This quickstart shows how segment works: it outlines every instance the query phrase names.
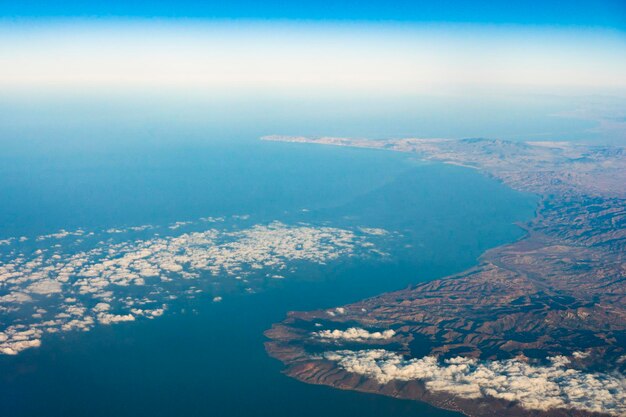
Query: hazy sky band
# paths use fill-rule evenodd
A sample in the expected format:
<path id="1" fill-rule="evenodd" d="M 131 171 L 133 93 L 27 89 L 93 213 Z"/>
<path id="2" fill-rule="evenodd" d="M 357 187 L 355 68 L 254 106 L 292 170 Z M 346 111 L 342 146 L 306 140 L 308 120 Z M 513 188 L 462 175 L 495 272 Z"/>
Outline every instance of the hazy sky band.
<path id="1" fill-rule="evenodd" d="M 76 17 L 99 18 L 121 17 L 140 18 L 186 18 L 315 20 L 424 22 L 457 23 L 515 24 L 603 27 L 626 30 L 626 3 L 622 0 L 565 0 L 519 1 L 501 0 L 481 1 L 459 0 L 436 1 L 400 0 L 372 1 L 364 0 L 320 0 L 314 1 L 264 0 L 203 1 L 197 0 L 129 0 L 125 1 L 95 0 L 22 0 L 1 2 L 0 16 L 8 18 L 25 18 Z"/>
<path id="2" fill-rule="evenodd" d="M 626 37 L 623 32 L 613 30 L 510 25 L 478 25 L 309 22 L 179 19 L 159 20 L 136 19 L 110 20 L 71 20 L 4 22 L 0 29 L 0 89 L 83 88 L 188 88 L 214 92 L 256 91 L 348 91 L 422 92 L 432 90 L 444 91 L 462 88 L 537 88 L 626 90 Z"/>

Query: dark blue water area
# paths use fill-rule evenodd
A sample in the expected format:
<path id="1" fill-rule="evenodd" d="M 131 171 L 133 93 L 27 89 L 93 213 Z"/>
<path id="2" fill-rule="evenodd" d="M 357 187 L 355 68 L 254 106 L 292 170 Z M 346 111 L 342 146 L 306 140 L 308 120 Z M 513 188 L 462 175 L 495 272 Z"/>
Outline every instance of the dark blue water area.
<path id="1" fill-rule="evenodd" d="M 412 164 L 405 156 L 362 150 L 340 151 L 323 147 L 300 147 L 287 144 L 255 141 L 215 141 L 208 144 L 179 145 L 154 141 L 147 145 L 135 143 L 93 147 L 83 145 L 72 148 L 50 145 L 41 150 L 6 152 L 1 156 L 0 173 L 0 237 L 49 233 L 61 229 L 111 227 L 190 220 L 205 216 L 220 216 L 238 214 L 251 214 L 261 221 L 275 219 L 289 212 L 345 204 L 353 196 L 367 192 L 390 181 Z"/>
<path id="2" fill-rule="evenodd" d="M 0 236 L 30 236 L 66 228 L 96 228 L 146 224 L 160 224 L 206 216 L 250 214 L 255 222 L 279 220 L 289 224 L 300 221 L 343 227 L 382 227 L 400 234 L 387 261 L 342 260 L 320 267 L 302 268 L 284 280 L 277 280 L 257 294 L 232 294 L 215 304 L 208 296 L 174 303 L 162 318 L 98 327 L 87 333 L 67 333 L 44 338 L 41 348 L 27 350 L 16 356 L 0 356 L 0 416 L 380 416 L 447 416 L 456 414 L 416 402 L 304 384 L 281 374 L 281 364 L 265 354 L 263 332 L 291 311 L 333 307 L 457 272 L 473 265 L 484 250 L 520 238 L 524 232 L 513 223 L 531 219 L 537 198 L 515 192 L 473 170 L 416 161 L 411 155 L 380 151 L 242 140 L 183 145 L 166 144 L 65 148 L 56 153 L 11 151 L 0 166 Z"/>

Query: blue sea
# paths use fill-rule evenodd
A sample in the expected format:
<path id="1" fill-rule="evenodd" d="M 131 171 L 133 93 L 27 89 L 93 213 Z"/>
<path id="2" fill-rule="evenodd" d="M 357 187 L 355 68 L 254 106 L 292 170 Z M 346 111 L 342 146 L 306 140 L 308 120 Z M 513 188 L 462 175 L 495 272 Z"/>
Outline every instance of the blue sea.
<path id="1" fill-rule="evenodd" d="M 248 215 L 253 223 L 317 224 L 343 228 L 383 228 L 398 235 L 387 249 L 393 253 L 387 260 L 352 258 L 303 269 L 254 293 L 232 293 L 216 304 L 209 294 L 175 301 L 163 316 L 150 320 L 99 326 L 88 332 L 69 332 L 46 336 L 41 347 L 29 349 L 15 356 L 0 355 L 0 416 L 303 416 L 452 416 L 456 413 L 438 410 L 421 403 L 303 384 L 281 374 L 281 364 L 265 354 L 263 332 L 285 317 L 288 311 L 329 308 L 471 268 L 484 250 L 521 238 L 524 232 L 515 223 L 530 220 L 537 203 L 536 197 L 516 192 L 470 169 L 420 161 L 411 155 L 381 151 L 259 141 L 261 134 L 295 133 L 295 124 L 280 132 L 278 119 L 271 114 L 260 129 L 213 121 L 216 128 L 184 128 L 184 106 L 165 112 L 151 124 L 127 114 L 116 124 L 117 119 L 104 111 L 102 118 L 80 115 L 73 119 L 57 109 L 39 113 L 31 106 L 34 124 L 28 128 L 18 120 L 4 125 L 0 172 L 0 238 L 38 235 L 79 228 L 93 230 L 147 224 L 163 225 L 210 216 Z"/>

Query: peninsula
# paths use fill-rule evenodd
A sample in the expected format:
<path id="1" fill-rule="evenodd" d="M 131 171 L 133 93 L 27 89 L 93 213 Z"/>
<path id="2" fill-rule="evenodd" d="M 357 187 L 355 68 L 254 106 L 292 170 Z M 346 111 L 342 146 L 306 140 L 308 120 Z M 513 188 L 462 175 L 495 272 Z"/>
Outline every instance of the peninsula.
<path id="1" fill-rule="evenodd" d="M 422 401 L 471 416 L 593 416 L 626 415 L 626 149 L 619 147 L 596 146 L 559 142 L 514 142 L 486 139 L 401 139 L 379 140 L 269 136 L 263 140 L 379 149 L 413 153 L 423 159 L 475 168 L 515 189 L 541 196 L 534 220 L 523 226 L 527 233 L 522 240 L 485 252 L 475 267 L 461 273 L 330 310 L 289 313 L 288 317 L 266 332 L 268 353 L 286 364 L 285 373 L 304 382 Z"/>

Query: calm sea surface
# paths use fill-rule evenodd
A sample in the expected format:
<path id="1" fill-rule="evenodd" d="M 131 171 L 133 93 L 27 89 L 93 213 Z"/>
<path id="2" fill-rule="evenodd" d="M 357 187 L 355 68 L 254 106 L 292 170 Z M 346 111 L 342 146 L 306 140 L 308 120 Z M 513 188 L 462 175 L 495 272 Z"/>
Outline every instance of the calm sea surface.
<path id="1" fill-rule="evenodd" d="M 174 303 L 162 318 L 108 326 L 98 326 L 89 333 L 68 333 L 45 338 L 42 346 L 13 357 L 0 356 L 0 416 L 274 416 L 454 416 L 419 403 L 307 385 L 281 375 L 281 364 L 265 355 L 263 332 L 290 311 L 332 307 L 452 273 L 471 266 L 484 250 L 521 237 L 523 232 L 513 222 L 531 219 L 536 201 L 532 196 L 517 193 L 473 171 L 462 168 L 417 162 L 412 156 L 381 151 L 260 142 L 254 136 L 232 140 L 180 143 L 151 141 L 115 142 L 115 146 L 76 146 L 13 142 L 0 157 L 0 237 L 30 236 L 79 227 L 91 229 L 149 224 L 164 224 L 207 216 L 247 214 L 257 223 L 279 220 L 291 225 L 300 221 L 343 227 L 380 227 L 401 233 L 390 262 L 342 261 L 299 272 L 255 294 L 234 294 L 215 304 L 208 296 Z"/>

